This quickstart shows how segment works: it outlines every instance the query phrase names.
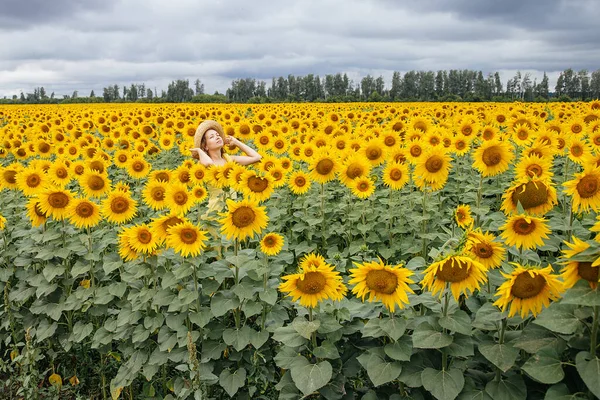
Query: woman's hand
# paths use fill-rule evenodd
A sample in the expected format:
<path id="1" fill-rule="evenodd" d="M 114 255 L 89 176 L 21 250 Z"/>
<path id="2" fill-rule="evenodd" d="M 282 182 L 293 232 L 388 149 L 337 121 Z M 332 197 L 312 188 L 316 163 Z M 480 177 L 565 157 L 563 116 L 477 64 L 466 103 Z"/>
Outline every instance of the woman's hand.
<path id="1" fill-rule="evenodd" d="M 234 137 L 227 135 L 225 139 L 225 144 L 229 146 L 231 148 L 238 147 L 240 143 L 240 141 Z"/>
<path id="2" fill-rule="evenodd" d="M 203 150 L 199 148 L 191 148 L 190 150 L 192 154 L 192 158 L 197 159 L 201 158 L 200 157 L 200 152 L 204 151 Z"/>

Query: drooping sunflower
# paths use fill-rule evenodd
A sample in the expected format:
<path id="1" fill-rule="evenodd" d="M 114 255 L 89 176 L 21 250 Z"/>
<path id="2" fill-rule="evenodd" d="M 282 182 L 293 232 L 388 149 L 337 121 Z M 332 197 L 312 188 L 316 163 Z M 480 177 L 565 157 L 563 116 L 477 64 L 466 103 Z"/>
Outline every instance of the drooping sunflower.
<path id="1" fill-rule="evenodd" d="M 493 140 L 484 142 L 474 151 L 473 155 L 474 161 L 472 166 L 481 173 L 483 177 L 495 176 L 504 172 L 508 169 L 514 157 L 513 148 L 509 141 L 497 141 Z"/>
<path id="2" fill-rule="evenodd" d="M 352 292 L 363 301 L 368 294 L 368 301 L 379 300 L 387 307 L 389 311 L 394 312 L 397 305 L 399 309 L 403 309 L 409 302 L 407 294 L 415 292 L 408 285 L 416 283 L 409 278 L 414 273 L 400 264 L 393 266 L 384 264 L 380 258 L 379 261 L 366 262 L 361 264 L 354 262 L 356 269 L 350 269 L 350 279 L 348 283 L 355 285 Z"/>
<path id="3" fill-rule="evenodd" d="M 552 159 L 539 157 L 537 154 L 531 154 L 522 158 L 515 167 L 516 178 L 517 180 L 535 178 L 542 180 L 550 180 L 554 174 L 552 171 Z"/>
<path id="4" fill-rule="evenodd" d="M 334 267 L 325 262 L 318 265 L 311 264 L 307 264 L 302 267 L 299 273 L 287 275 L 282 277 L 283 282 L 279 286 L 279 290 L 292 298 L 292 301 L 300 300 L 300 304 L 305 307 L 315 308 L 319 302 L 329 299 L 336 301 L 341 300 L 347 291 L 347 290 L 338 271 L 334 271 Z"/>
<path id="5" fill-rule="evenodd" d="M 95 203 L 85 198 L 81 198 L 77 199 L 74 199 L 68 208 L 68 216 L 71 223 L 80 229 L 93 227 L 97 225 L 102 219 L 99 206 Z"/>
<path id="6" fill-rule="evenodd" d="M 128 230 L 124 228 L 118 235 L 118 242 L 119 248 L 118 252 L 121 258 L 125 261 L 129 261 L 137 259 L 139 256 L 137 252 L 133 248 L 130 243 L 129 234 Z"/>
<path id="7" fill-rule="evenodd" d="M 371 196 L 375 191 L 375 184 L 373 180 L 369 177 L 356 178 L 356 179 L 352 181 L 350 187 L 353 194 L 361 199 L 365 199 Z"/>
<path id="8" fill-rule="evenodd" d="M 111 191 L 111 183 L 107 173 L 100 173 L 95 170 L 87 170 L 83 175 L 78 178 L 78 181 L 83 191 L 86 196 L 99 198 Z"/>
<path id="9" fill-rule="evenodd" d="M 494 240 L 497 238 L 492 234 L 488 232 L 484 233 L 478 230 L 469 235 L 465 247 L 465 253 L 483 265 L 486 269 L 491 269 L 500 267 L 505 257 L 505 247 L 500 243 Z"/>
<path id="10" fill-rule="evenodd" d="M 36 198 L 30 198 L 26 205 L 27 215 L 33 227 L 37 227 L 43 225 L 47 220 L 47 215 L 41 211 L 40 206 L 40 201 Z"/>
<path id="11" fill-rule="evenodd" d="M 18 162 L 14 162 L 4 168 L 0 167 L 0 188 L 6 188 L 12 190 L 18 189 L 18 184 L 16 179 L 17 175 L 24 167 Z"/>
<path id="12" fill-rule="evenodd" d="M 188 212 L 194 203 L 194 198 L 188 190 L 187 186 L 177 181 L 171 183 L 167 186 L 166 191 L 164 194 L 166 206 L 172 213 L 179 214 L 184 214 Z"/>
<path id="13" fill-rule="evenodd" d="M 269 219 L 266 214 L 265 207 L 260 207 L 257 202 L 246 199 L 236 202 L 228 198 L 227 203 L 228 211 L 220 214 L 223 218 L 220 220 L 221 226 L 221 231 L 229 239 L 234 238 L 239 240 L 243 240 L 247 238 L 252 238 L 255 234 L 259 234 L 267 225 Z"/>
<path id="14" fill-rule="evenodd" d="M 195 256 L 199 255 L 204 248 L 207 237 L 207 232 L 202 230 L 195 225 L 189 222 L 182 222 L 167 228 L 166 244 L 176 252 L 184 257 Z"/>
<path id="15" fill-rule="evenodd" d="M 558 275 L 552 274 L 553 269 L 549 264 L 546 268 L 534 267 L 526 267 L 516 263 L 512 263 L 516 268 L 509 274 L 501 272 L 506 280 L 498 289 L 495 295 L 499 297 L 493 304 L 497 306 L 504 312 L 510 303 L 510 309 L 508 315 L 509 318 L 519 313 L 521 318 L 525 318 L 531 313 L 534 317 L 542 311 L 543 307 L 548 307 L 551 301 L 557 300 L 561 295 L 564 290 L 563 285 L 558 279 Z"/>
<path id="16" fill-rule="evenodd" d="M 273 178 L 269 174 L 259 175 L 253 170 L 248 169 L 241 177 L 241 181 L 238 186 L 242 189 L 244 196 L 259 203 L 269 199 L 274 190 Z"/>
<path id="17" fill-rule="evenodd" d="M 399 190 L 407 184 L 410 178 L 409 170 L 407 165 L 403 163 L 392 162 L 388 162 L 382 173 L 382 179 L 384 184 L 393 190 Z"/>
<path id="18" fill-rule="evenodd" d="M 502 232 L 501 236 L 505 241 L 507 245 L 525 249 L 532 249 L 543 245 L 543 240 L 548 238 L 548 234 L 552 232 L 548 227 L 544 218 L 537 217 L 521 214 L 510 216 L 504 225 L 499 228 Z"/>
<path id="19" fill-rule="evenodd" d="M 151 221 L 150 225 L 152 229 L 155 233 L 158 239 L 161 243 L 166 240 L 168 231 L 168 229 L 175 225 L 185 222 L 190 222 L 184 217 L 173 214 L 168 214 L 163 216 L 156 218 Z"/>
<path id="20" fill-rule="evenodd" d="M 68 216 L 68 206 L 73 202 L 73 194 L 69 191 L 58 187 L 48 186 L 38 194 L 40 211 L 56 220 L 62 220 Z"/>
<path id="21" fill-rule="evenodd" d="M 106 220 L 111 223 L 121 224 L 130 220 L 134 217 L 137 211 L 137 202 L 127 193 L 116 189 L 109 193 L 108 197 L 101 203 L 101 213 Z"/>
<path id="22" fill-rule="evenodd" d="M 564 192 L 572 197 L 572 208 L 574 212 L 588 211 L 591 209 L 595 212 L 600 211 L 600 167 L 596 167 L 595 165 L 588 165 L 583 171 L 574 175 L 574 179 L 566 182 L 563 184 L 565 188 Z"/>
<path id="23" fill-rule="evenodd" d="M 466 256 L 460 255 L 449 255 L 439 261 L 432 263 L 424 272 L 424 277 L 420 284 L 426 290 L 431 290 L 433 296 L 439 292 L 441 297 L 447 284 L 449 285 L 453 296 L 457 302 L 461 293 L 468 297 L 469 292 L 473 292 L 479 289 L 481 285 L 487 281 L 486 270 L 482 264 L 475 260 Z"/>
<path id="24" fill-rule="evenodd" d="M 581 279 L 586 280 L 592 289 L 596 289 L 598 285 L 600 276 L 599 277 L 600 266 L 598 266 L 592 256 L 589 261 L 576 261 L 572 259 L 579 254 L 588 249 L 590 245 L 574 236 L 572 238 L 573 242 L 564 242 L 569 248 L 561 250 L 566 261 L 562 262 L 565 266 L 561 271 L 561 276 L 564 283 L 564 290 L 568 289 L 572 287 Z"/>
<path id="25" fill-rule="evenodd" d="M 330 181 L 334 179 L 337 172 L 339 168 L 339 163 L 336 158 L 331 155 L 325 151 L 320 151 L 315 154 L 311 161 L 309 165 L 310 176 L 313 181 L 320 183 L 325 183 Z"/>
<path id="26" fill-rule="evenodd" d="M 173 172 L 171 170 L 165 169 L 162 169 L 158 170 L 154 170 L 150 172 L 149 177 L 149 181 L 159 181 L 167 183 L 171 181 L 172 179 Z M 197 165 L 203 169 L 206 168 L 200 164 L 195 164 Z M 203 179 L 204 175 L 202 175 Z"/>
<path id="27" fill-rule="evenodd" d="M 455 220 L 458 226 L 459 227 L 464 229 L 469 228 L 474 224 L 474 220 L 471 214 L 470 206 L 462 204 L 457 206 L 454 214 Z"/>
<path id="28" fill-rule="evenodd" d="M 294 194 L 299 195 L 305 194 L 309 190 L 311 186 L 311 182 L 310 178 L 308 174 L 300 170 L 296 170 L 290 174 L 288 181 L 288 185 L 290 189 Z"/>
<path id="29" fill-rule="evenodd" d="M 440 189 L 446 184 L 451 166 L 451 157 L 443 150 L 439 148 L 432 148 L 425 153 L 417 161 L 413 175 L 418 177 L 427 184 L 434 190 Z"/>
<path id="30" fill-rule="evenodd" d="M 46 186 L 50 182 L 44 172 L 35 168 L 29 167 L 19 172 L 16 176 L 16 180 L 19 190 L 21 190 L 25 196 L 29 197 L 34 196 Z"/>
<path id="31" fill-rule="evenodd" d="M 503 199 L 501 209 L 505 214 L 509 215 L 517 212 L 519 202 L 527 213 L 534 215 L 543 215 L 552 209 L 557 202 L 557 197 L 556 190 L 552 185 L 550 180 L 534 178 L 525 178 L 522 180 L 518 181 L 505 191 L 502 197 Z"/>
<path id="32" fill-rule="evenodd" d="M 145 186 L 142 192 L 142 197 L 145 203 L 155 210 L 161 210 L 167 207 L 167 203 L 166 199 L 165 194 L 169 185 L 162 181 L 149 181 Z"/>
<path id="33" fill-rule="evenodd" d="M 283 247 L 284 243 L 284 237 L 277 233 L 272 232 L 264 235 L 260 242 L 260 248 L 261 252 L 262 252 L 268 256 L 274 256 L 278 254 Z"/>

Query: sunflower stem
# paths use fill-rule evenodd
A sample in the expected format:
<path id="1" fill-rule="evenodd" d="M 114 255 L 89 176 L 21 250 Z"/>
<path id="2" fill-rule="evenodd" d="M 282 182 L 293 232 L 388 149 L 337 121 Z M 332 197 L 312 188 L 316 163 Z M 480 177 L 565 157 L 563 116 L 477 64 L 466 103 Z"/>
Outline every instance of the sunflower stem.
<path id="1" fill-rule="evenodd" d="M 388 209 L 388 233 L 390 244 L 390 248 L 393 248 L 393 238 L 392 229 L 394 216 L 393 215 L 393 209 L 392 205 L 393 195 L 393 189 L 389 188 Z"/>
<path id="2" fill-rule="evenodd" d="M 422 256 L 426 261 L 427 259 L 427 244 L 428 246 L 427 240 L 425 236 L 427 229 L 427 214 L 426 210 L 427 196 L 427 192 L 423 190 L 422 205 L 422 218 L 423 216 L 421 233 L 422 239 Z"/>
<path id="3" fill-rule="evenodd" d="M 504 342 L 504 337 L 507 325 L 507 319 L 503 317 L 499 335 L 499 343 L 501 346 Z M 500 383 L 502 372 L 497 366 L 496 368 L 496 372 L 495 381 Z"/>
<path id="4" fill-rule="evenodd" d="M 449 291 L 448 284 L 446 284 L 446 289 L 444 295 L 444 303 L 442 312 L 444 317 L 448 316 L 447 315 L 449 304 Z M 444 372 L 447 368 L 447 353 L 446 348 L 442 348 L 442 369 Z M 444 327 L 444 333 L 446 333 L 446 329 Z"/>
<path id="5" fill-rule="evenodd" d="M 87 227 L 88 245 L 88 253 L 90 256 L 90 274 L 91 286 L 93 289 L 95 285 L 94 280 L 95 282 L 94 273 L 94 262 L 92 257 L 91 257 L 93 246 L 92 237 L 90 227 Z"/>
<path id="6" fill-rule="evenodd" d="M 239 285 L 239 269 L 237 261 L 239 242 L 238 238 L 235 238 L 234 247 L 234 253 L 236 261 L 235 270 L 235 286 Z M 241 311 L 240 307 L 237 307 L 234 311 L 234 315 L 236 327 L 236 329 L 240 330 L 240 315 Z"/>
<path id="7" fill-rule="evenodd" d="M 594 358 L 596 355 L 597 340 L 599 323 L 598 319 L 600 306 L 595 305 L 597 306 L 594 306 L 594 312 L 593 316 L 591 336 L 590 343 L 590 352 Z"/>
<path id="8" fill-rule="evenodd" d="M 480 227 L 480 209 L 482 196 L 483 182 L 483 177 L 480 173 L 480 180 L 478 189 L 477 194 L 477 200 L 476 205 L 477 209 L 476 224 L 477 227 Z"/>
<path id="9" fill-rule="evenodd" d="M 311 334 L 311 340 L 313 352 L 317 346 L 316 337 L 316 333 L 314 330 Z M 313 320 L 313 308 L 311 307 L 309 307 L 309 321 L 312 322 Z"/>
<path id="10" fill-rule="evenodd" d="M 269 269 L 268 256 L 265 254 L 264 256 L 265 268 L 267 272 L 264 273 L 263 278 L 263 292 L 266 292 L 269 274 Z M 261 324 L 261 331 L 263 331 L 265 327 L 266 311 L 266 306 L 267 306 L 266 302 L 263 302 L 263 306 Z"/>
<path id="11" fill-rule="evenodd" d="M 322 220 L 321 229 L 322 243 L 321 247 L 323 252 L 325 249 L 326 238 L 325 235 L 325 200 L 324 187 L 324 183 L 321 183 L 321 214 Z"/>
<path id="12" fill-rule="evenodd" d="M 195 292 L 196 302 L 196 311 L 200 313 L 200 307 L 199 294 L 197 276 L 197 267 L 195 262 L 192 262 L 193 270 L 193 276 Z"/>

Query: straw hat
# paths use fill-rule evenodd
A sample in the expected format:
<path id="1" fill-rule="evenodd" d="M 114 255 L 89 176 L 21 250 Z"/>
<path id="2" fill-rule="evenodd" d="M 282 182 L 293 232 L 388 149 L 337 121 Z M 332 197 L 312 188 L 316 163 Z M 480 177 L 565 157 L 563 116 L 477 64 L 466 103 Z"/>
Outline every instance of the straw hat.
<path id="1" fill-rule="evenodd" d="M 207 131 L 212 129 L 216 131 L 220 135 L 225 143 L 225 134 L 223 128 L 217 121 L 211 120 L 205 120 L 197 127 L 194 138 L 194 148 L 200 148 L 202 139 L 204 135 Z"/>

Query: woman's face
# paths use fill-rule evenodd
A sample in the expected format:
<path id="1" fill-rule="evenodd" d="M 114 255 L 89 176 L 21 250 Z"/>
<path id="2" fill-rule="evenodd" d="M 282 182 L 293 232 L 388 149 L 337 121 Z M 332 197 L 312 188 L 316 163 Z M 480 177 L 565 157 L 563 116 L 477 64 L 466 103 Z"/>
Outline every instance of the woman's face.
<path id="1" fill-rule="evenodd" d="M 206 140 L 205 139 L 206 146 L 205 150 L 209 151 L 219 149 L 223 147 L 223 140 L 217 131 L 211 129 L 206 132 L 204 136 Z"/>

